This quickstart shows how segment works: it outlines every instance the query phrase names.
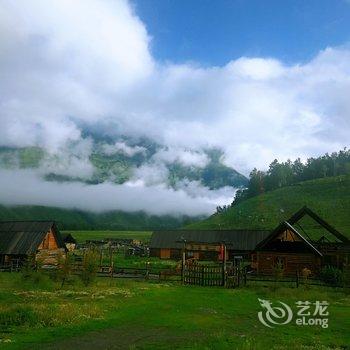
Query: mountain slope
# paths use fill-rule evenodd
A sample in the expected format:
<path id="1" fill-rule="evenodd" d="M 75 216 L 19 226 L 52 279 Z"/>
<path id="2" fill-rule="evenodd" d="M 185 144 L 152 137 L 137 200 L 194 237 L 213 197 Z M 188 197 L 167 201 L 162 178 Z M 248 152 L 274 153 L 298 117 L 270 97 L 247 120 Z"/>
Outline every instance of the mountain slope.
<path id="1" fill-rule="evenodd" d="M 73 230 L 91 230 L 95 229 L 104 230 L 142 230 L 165 229 L 174 229 L 190 223 L 199 218 L 190 218 L 186 216 L 175 217 L 165 215 L 161 216 L 149 215 L 143 212 L 138 212 L 128 213 L 120 211 L 111 211 L 99 214 L 83 211 L 40 206 L 24 206 L 6 207 L 0 205 L 0 221 L 13 220 L 54 220 L 58 222 L 60 229 Z"/>
<path id="2" fill-rule="evenodd" d="M 90 184 L 97 184 L 107 181 L 119 184 L 140 179 L 147 183 L 147 169 L 153 173 L 162 170 L 162 177 L 159 181 L 175 189 L 182 185 L 182 181 L 195 181 L 210 189 L 217 189 L 227 186 L 238 188 L 245 187 L 249 181 L 246 177 L 223 163 L 224 153 L 217 149 L 208 149 L 200 151 L 186 150 L 173 154 L 174 151 L 150 141 L 147 142 L 143 140 L 136 143 L 124 138 L 121 142 L 111 143 L 94 141 L 89 149 L 85 150 L 80 148 L 76 149 L 72 146 L 62 153 L 50 154 L 40 147 L 26 147 L 22 148 L 0 147 L 0 169 L 40 169 L 46 180 L 51 181 L 63 182 L 78 181 Z"/>
<path id="3" fill-rule="evenodd" d="M 295 212 L 303 206 L 306 205 L 316 212 L 345 235 L 350 236 L 350 176 L 339 176 L 302 182 L 292 186 L 286 187 L 251 198 L 239 204 L 229 208 L 227 211 L 220 214 L 215 214 L 203 221 L 191 224 L 186 228 L 195 229 L 220 229 L 243 228 L 270 229 L 274 228 L 279 222 L 287 219 Z M 305 218 L 305 227 L 315 227 L 314 223 Z"/>

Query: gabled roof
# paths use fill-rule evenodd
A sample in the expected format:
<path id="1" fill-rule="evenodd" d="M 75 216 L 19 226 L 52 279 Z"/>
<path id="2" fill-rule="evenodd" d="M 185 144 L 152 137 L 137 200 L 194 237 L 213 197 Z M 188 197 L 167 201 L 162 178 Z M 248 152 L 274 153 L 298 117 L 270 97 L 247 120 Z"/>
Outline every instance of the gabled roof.
<path id="1" fill-rule="evenodd" d="M 313 251 L 319 256 L 323 256 L 321 252 L 310 242 L 302 235 L 289 223 L 285 221 L 286 222 L 283 222 L 267 237 L 256 246 L 257 251 L 258 250 L 262 248 L 271 241 L 279 234 L 283 232 L 287 229 L 291 230 L 294 234 L 295 234 Z"/>
<path id="2" fill-rule="evenodd" d="M 239 251 L 250 251 L 254 250 L 256 245 L 270 234 L 270 231 L 262 230 L 173 230 L 167 231 L 157 231 L 153 232 L 150 243 L 150 248 L 164 248 L 181 249 L 183 246 L 183 241 L 194 243 L 215 244 L 225 243 L 230 248 Z"/>
<path id="3" fill-rule="evenodd" d="M 72 243 L 76 244 L 77 242 L 75 238 L 69 233 L 61 233 L 61 236 L 64 243 Z"/>
<path id="4" fill-rule="evenodd" d="M 305 206 L 302 208 L 290 217 L 290 218 L 286 221 L 292 225 L 293 225 L 306 215 L 310 217 L 323 227 L 330 233 L 335 237 L 342 242 L 350 242 L 348 238 L 347 237 L 343 235 L 318 215 L 316 213 L 306 206 Z"/>
<path id="5" fill-rule="evenodd" d="M 317 244 L 317 241 L 312 241 L 301 234 L 296 229 L 294 225 L 302 218 L 306 215 L 308 215 L 343 243 L 349 243 L 348 239 L 315 213 L 310 209 L 305 206 L 291 216 L 291 218 L 287 221 L 283 222 L 274 230 L 273 230 L 269 236 L 258 244 L 256 248 L 258 250 L 262 248 L 279 234 L 285 230 L 289 229 L 293 232 L 311 249 L 318 255 L 322 256 L 322 253 L 316 248 Z"/>
<path id="6" fill-rule="evenodd" d="M 43 240 L 48 231 L 52 228 L 58 245 L 60 248 L 64 248 L 64 244 L 58 230 L 57 229 L 54 221 L 7 221 L 3 222 L 0 222 L 0 254 L 26 255 L 36 252 L 38 247 Z"/>

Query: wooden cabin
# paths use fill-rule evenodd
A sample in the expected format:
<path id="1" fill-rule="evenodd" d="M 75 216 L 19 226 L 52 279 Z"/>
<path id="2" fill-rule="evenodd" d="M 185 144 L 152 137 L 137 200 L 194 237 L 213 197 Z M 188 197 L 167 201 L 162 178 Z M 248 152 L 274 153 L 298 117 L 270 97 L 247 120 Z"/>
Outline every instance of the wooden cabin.
<path id="1" fill-rule="evenodd" d="M 305 207 L 296 213 L 288 220 L 282 223 L 265 239 L 257 245 L 255 253 L 252 256 L 252 266 L 258 274 L 274 274 L 278 268 L 283 270 L 283 274 L 288 275 L 294 275 L 298 272 L 301 273 L 304 268 L 308 269 L 315 275 L 326 265 L 331 265 L 341 269 L 344 265 L 350 261 L 350 240 L 339 232 L 309 208 Z M 298 222 L 306 215 L 313 219 L 321 228 L 321 235 L 310 232 L 306 232 Z"/>
<path id="2" fill-rule="evenodd" d="M 222 246 L 226 246 L 226 259 L 230 260 L 250 258 L 250 255 L 255 248 L 257 244 L 267 237 L 271 231 L 261 230 L 173 230 L 171 231 L 157 231 L 153 232 L 150 243 L 150 256 L 158 257 L 162 259 L 172 259 L 177 260 L 181 259 L 182 251 L 186 250 L 186 257 L 202 260 L 220 260 L 222 253 Z"/>
<path id="3" fill-rule="evenodd" d="M 59 256 L 65 255 L 66 249 L 63 241 L 55 222 L 51 221 L 7 221 L 5 222 L 0 222 L 0 265 L 17 267 L 21 266 L 26 259 L 31 256 L 42 265 L 48 265 L 52 266 L 57 265 Z"/>

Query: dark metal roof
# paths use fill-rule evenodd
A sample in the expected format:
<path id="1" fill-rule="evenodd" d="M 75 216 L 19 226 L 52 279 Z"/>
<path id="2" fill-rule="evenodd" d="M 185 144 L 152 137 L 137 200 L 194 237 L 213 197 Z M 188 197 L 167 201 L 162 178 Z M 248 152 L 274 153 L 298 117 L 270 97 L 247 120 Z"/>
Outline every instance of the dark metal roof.
<path id="1" fill-rule="evenodd" d="M 64 243 L 72 243 L 76 244 L 77 242 L 75 238 L 69 233 L 61 233 L 61 236 Z"/>
<path id="2" fill-rule="evenodd" d="M 225 243 L 229 249 L 232 249 L 242 251 L 250 251 L 255 249 L 255 246 L 269 235 L 271 231 L 261 230 L 174 230 L 170 231 L 157 231 L 153 232 L 150 243 L 150 248 L 164 248 L 181 249 L 183 246 L 183 241 L 195 243 Z"/>
<path id="3" fill-rule="evenodd" d="M 63 249 L 64 245 L 61 236 L 56 226 L 54 221 L 7 221 L 3 222 L 0 222 L 0 254 L 26 255 L 28 254 L 35 253 L 38 247 L 43 240 L 47 232 L 52 228 L 59 247 Z"/>

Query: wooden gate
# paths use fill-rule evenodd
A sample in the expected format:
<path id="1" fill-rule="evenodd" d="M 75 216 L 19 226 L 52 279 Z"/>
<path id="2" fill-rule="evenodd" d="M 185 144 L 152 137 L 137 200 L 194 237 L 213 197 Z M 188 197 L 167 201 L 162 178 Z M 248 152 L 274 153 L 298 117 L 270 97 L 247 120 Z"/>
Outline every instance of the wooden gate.
<path id="1" fill-rule="evenodd" d="M 183 280 L 184 284 L 196 285 L 205 286 L 225 286 L 225 275 L 223 266 L 213 265 L 185 265 L 183 271 Z"/>

